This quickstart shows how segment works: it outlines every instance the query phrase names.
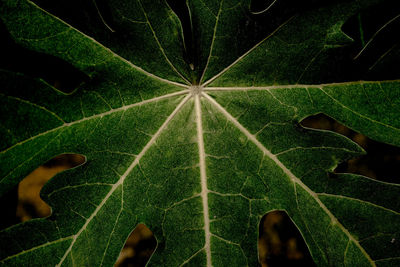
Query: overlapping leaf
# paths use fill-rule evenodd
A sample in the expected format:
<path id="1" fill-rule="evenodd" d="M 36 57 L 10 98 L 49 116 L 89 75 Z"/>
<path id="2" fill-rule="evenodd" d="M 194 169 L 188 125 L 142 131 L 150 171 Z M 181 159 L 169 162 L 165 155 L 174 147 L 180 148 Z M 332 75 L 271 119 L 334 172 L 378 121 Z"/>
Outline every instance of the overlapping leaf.
<path id="1" fill-rule="evenodd" d="M 61 93 L 43 80 L 7 70 L 0 71 L 1 91 L 1 193 L 6 192 L 37 166 L 56 155 L 64 153 L 79 153 L 86 156 L 86 164 L 56 176 L 43 189 L 42 196 L 53 209 L 50 218 L 29 221 L 0 232 L 0 260 L 4 266 L 46 265 L 113 266 L 127 236 L 138 223 L 145 223 L 156 235 L 158 246 L 148 265 L 157 266 L 257 266 L 257 228 L 261 217 L 270 210 L 285 210 L 300 230 L 316 263 L 321 266 L 394 266 L 399 264 L 400 186 L 352 174 L 329 175 L 339 162 L 362 154 L 363 150 L 351 141 L 335 133 L 302 128 L 298 122 L 315 113 L 324 113 L 377 140 L 400 146 L 400 81 L 353 81 L 337 74 L 338 58 L 333 55 L 352 40 L 340 30 L 344 22 L 363 8 L 372 7 L 385 1 L 329 1 L 321 5 L 306 0 L 297 7 L 308 6 L 274 19 L 267 10 L 260 17 L 250 11 L 250 1 L 222 0 L 218 1 L 196 0 L 188 1 L 194 50 L 188 49 L 179 19 L 164 0 L 107 1 L 107 22 L 97 5 L 76 2 L 68 3 L 77 17 L 60 14 L 58 18 L 29 1 L 1 0 L 1 18 L 14 40 L 23 47 L 60 58 L 87 75 L 89 79 L 69 94 Z M 188 51 L 195 51 L 194 62 L 188 62 Z M 43 1 L 42 5 L 52 11 L 52 3 Z"/>

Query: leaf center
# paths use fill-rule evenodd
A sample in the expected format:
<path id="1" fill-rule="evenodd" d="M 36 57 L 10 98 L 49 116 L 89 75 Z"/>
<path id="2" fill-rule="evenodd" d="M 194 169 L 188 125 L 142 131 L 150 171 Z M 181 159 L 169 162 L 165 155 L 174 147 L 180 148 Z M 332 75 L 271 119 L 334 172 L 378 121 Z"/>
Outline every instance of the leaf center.
<path id="1" fill-rule="evenodd" d="M 189 88 L 191 92 L 193 95 L 197 95 L 201 94 L 203 90 L 203 86 L 195 85 L 191 86 Z"/>

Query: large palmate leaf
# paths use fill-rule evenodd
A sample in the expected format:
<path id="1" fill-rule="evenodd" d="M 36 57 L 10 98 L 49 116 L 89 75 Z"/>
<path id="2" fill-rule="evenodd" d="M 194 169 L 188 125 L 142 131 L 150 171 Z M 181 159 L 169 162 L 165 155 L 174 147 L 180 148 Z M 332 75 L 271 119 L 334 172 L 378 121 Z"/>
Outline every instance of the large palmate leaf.
<path id="1" fill-rule="evenodd" d="M 387 6 L 388 12 L 394 12 L 388 1 L 371 0 L 337 1 L 266 1 L 262 8 L 248 0 L 188 0 L 183 9 L 188 13 L 181 21 L 165 0 L 49 1 L 1 0 L 0 16 L 10 35 L 19 46 L 67 62 L 87 78 L 71 93 L 61 92 L 41 78 L 16 69 L 0 70 L 1 92 L 1 147 L 0 192 L 5 193 L 36 167 L 60 153 L 76 153 L 86 156 L 85 164 L 56 176 L 42 189 L 41 196 L 52 208 L 52 216 L 13 226 L 0 232 L 0 262 L 2 266 L 110 266 L 114 264 L 127 237 L 138 223 L 144 223 L 155 233 L 158 245 L 148 265 L 153 266 L 257 266 L 258 225 L 262 216 L 271 210 L 285 210 L 300 230 L 318 266 L 400 266 L 400 187 L 354 174 L 332 174 L 338 163 L 365 153 L 358 145 L 337 133 L 301 127 L 300 122 L 309 115 L 323 113 L 376 140 L 400 147 L 400 79 L 400 72 L 384 81 L 371 80 L 357 72 L 345 48 L 351 45 L 352 39 L 342 31 L 344 23 L 361 12 Z M 380 55 L 370 72 L 386 66 L 400 54 L 397 46 Z M 397 20 L 398 13 L 384 21 L 385 27 Z"/>

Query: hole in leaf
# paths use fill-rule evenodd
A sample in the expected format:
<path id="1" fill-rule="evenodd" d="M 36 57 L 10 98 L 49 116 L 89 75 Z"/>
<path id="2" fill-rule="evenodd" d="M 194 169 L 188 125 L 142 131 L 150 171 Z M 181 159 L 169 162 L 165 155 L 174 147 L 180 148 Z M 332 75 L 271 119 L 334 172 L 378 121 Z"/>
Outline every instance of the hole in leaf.
<path id="1" fill-rule="evenodd" d="M 128 238 L 124 246 L 115 265 L 117 267 L 122 267 L 129 266 L 140 267 L 145 266 L 148 261 L 156 248 L 157 242 L 151 230 L 143 224 L 138 224 L 132 232 Z"/>
<path id="2" fill-rule="evenodd" d="M 304 240 L 299 231 L 287 214 L 283 211 L 272 211 L 263 216 L 260 223 L 259 230 L 259 238 L 258 242 L 259 254 L 259 259 L 262 266 L 274 267 L 289 266 L 316 266 L 312 259 Z"/>
<path id="3" fill-rule="evenodd" d="M 399 183 L 400 163 L 400 148 L 395 146 L 375 141 L 362 134 L 356 132 L 341 124 L 335 120 L 323 114 L 317 114 L 317 115 L 306 117 L 300 124 L 306 127 L 316 129 L 320 129 L 334 131 L 351 139 L 362 147 L 367 153 L 366 155 L 351 159 L 345 162 L 340 163 L 335 170 L 336 173 L 353 173 L 362 175 L 387 182 L 395 183 Z"/>
<path id="4" fill-rule="evenodd" d="M 20 221 L 26 221 L 33 218 L 49 216 L 51 211 L 49 206 L 40 198 L 40 192 L 45 183 L 58 173 L 65 170 L 82 165 L 85 161 L 85 157 L 78 154 L 63 154 L 53 158 L 35 170 L 20 182 L 18 188 L 18 202 L 16 214 Z"/>
<path id="5" fill-rule="evenodd" d="M 70 93 L 82 83 L 90 79 L 83 73 L 70 64 L 56 57 L 42 53 L 32 51 L 21 46 L 15 43 L 11 36 L 8 32 L 3 23 L 0 22 L 0 35 L 2 40 L 0 43 L 0 55 L 1 59 L 0 64 L 0 69 L 4 69 L 25 74 L 26 75 L 37 78 L 41 78 L 54 87 L 65 93 Z"/>
<path id="6" fill-rule="evenodd" d="M 80 165 L 85 162 L 85 157 L 78 154 L 63 154 L 58 156 L 57 156 L 35 170 L 22 180 L 16 187 L 11 190 L 0 199 L 1 208 L 6 214 L 3 213 L 0 228 L 1 229 L 8 227 L 15 224 L 29 220 L 33 218 L 45 217 L 49 216 L 51 211 L 49 206 L 40 198 L 40 192 L 45 183 L 55 175 L 60 172 Z"/>

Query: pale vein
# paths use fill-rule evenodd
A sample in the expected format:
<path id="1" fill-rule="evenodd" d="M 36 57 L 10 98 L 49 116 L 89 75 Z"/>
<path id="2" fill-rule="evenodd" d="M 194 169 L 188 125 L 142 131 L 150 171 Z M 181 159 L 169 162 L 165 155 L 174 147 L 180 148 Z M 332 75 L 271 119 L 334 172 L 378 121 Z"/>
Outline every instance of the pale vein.
<path id="1" fill-rule="evenodd" d="M 233 124 L 252 142 L 267 156 L 274 161 L 277 166 L 287 175 L 294 184 L 297 184 L 305 190 L 318 204 L 326 214 L 331 218 L 332 224 L 336 224 L 359 249 L 369 261 L 373 265 L 371 266 L 376 266 L 374 262 L 364 249 L 359 243 L 337 219 L 321 201 L 318 197 L 318 195 L 310 189 L 298 178 L 294 174 L 273 154 L 258 141 L 254 135 L 253 135 L 242 125 L 227 111 L 212 98 L 203 92 L 203 96 L 210 102 Z"/>
<path id="2" fill-rule="evenodd" d="M 191 96 L 187 95 L 170 115 L 141 151 L 125 172 L 120 178 L 112 187 L 110 191 L 106 195 L 98 206 L 78 232 L 73 236 L 73 239 L 69 247 L 60 261 L 56 266 L 61 266 L 61 265 L 72 250 L 73 247 L 76 241 L 83 231 L 85 231 L 87 227 L 92 220 L 102 208 L 117 188 L 122 185 L 126 178 L 153 144 L 154 144 L 161 133 L 167 126 L 169 123 Z"/>
<path id="3" fill-rule="evenodd" d="M 173 71 L 177 73 L 186 83 L 190 84 L 190 83 L 175 67 L 169 59 L 164 50 L 152 26 L 145 10 L 144 9 L 143 5 L 141 0 L 138 0 L 139 3 L 142 9 L 144 15 L 146 19 L 148 25 L 159 48 L 165 59 L 168 64 L 169 64 Z"/>
<path id="4" fill-rule="evenodd" d="M 90 120 L 103 117 L 112 114 L 116 112 L 127 110 L 134 107 L 144 105 L 150 103 L 159 101 L 168 98 L 181 95 L 186 94 L 190 91 L 187 90 L 184 90 L 173 93 L 164 95 L 132 104 L 120 107 L 121 108 L 112 109 L 106 112 L 87 117 L 68 123 L 64 123 L 64 124 L 60 126 L 41 133 L 37 135 L 31 137 L 18 143 L 17 143 L 10 147 L 5 150 L 1 151 L 0 154 L 4 153 L 12 149 L 17 146 L 21 145 L 29 141 L 31 141 L 39 137 L 58 130 L 77 124 Z"/>
<path id="5" fill-rule="evenodd" d="M 223 0 L 221 0 L 218 12 L 216 18 L 216 20 L 213 33 L 212 40 L 211 42 L 209 56 L 208 56 L 206 65 L 203 71 L 202 75 L 200 79 L 200 84 L 203 79 L 209 64 L 210 60 L 211 59 L 214 46 L 214 42 L 216 38 L 216 34 L 218 26 L 219 18 L 222 10 Z"/>
<path id="6" fill-rule="evenodd" d="M 268 36 L 254 46 L 236 60 L 213 77 L 207 81 L 203 84 L 202 84 L 204 87 L 212 82 L 234 66 L 244 58 L 248 55 L 254 50 L 267 40 L 273 36 L 283 27 L 294 17 L 291 17 Z"/>
<path id="7" fill-rule="evenodd" d="M 114 57 L 117 58 L 126 63 L 130 66 L 136 70 L 149 77 L 163 82 L 169 84 L 170 84 L 182 87 L 187 87 L 187 85 L 175 82 L 162 78 L 151 73 L 133 64 L 133 63 L 122 57 L 117 54 L 110 49 L 104 46 L 93 38 L 76 29 L 69 24 L 56 17 L 49 13 L 45 10 L 41 8 L 37 5 L 32 2 L 28 3 L 45 13 L 47 15 L 51 17 L 64 25 L 66 25 L 70 29 L 80 34 L 105 50 L 109 53 Z M 187 81 L 186 79 L 183 80 Z"/>
<path id="8" fill-rule="evenodd" d="M 210 232 L 210 221 L 209 216 L 208 197 L 207 178 L 206 173 L 204 141 L 202 125 L 202 115 L 200 103 L 200 97 L 197 93 L 195 96 L 196 121 L 197 123 L 197 132 L 199 155 L 200 166 L 201 186 L 202 190 L 201 193 L 203 206 L 204 224 L 205 240 L 205 244 L 204 248 L 206 252 L 207 262 L 207 266 L 211 267 L 211 258 L 210 237 L 211 233 Z"/>

